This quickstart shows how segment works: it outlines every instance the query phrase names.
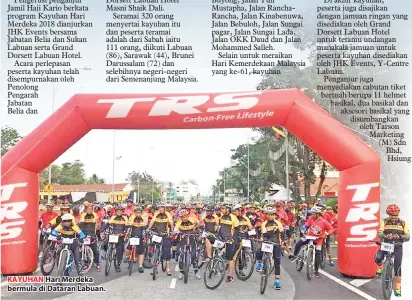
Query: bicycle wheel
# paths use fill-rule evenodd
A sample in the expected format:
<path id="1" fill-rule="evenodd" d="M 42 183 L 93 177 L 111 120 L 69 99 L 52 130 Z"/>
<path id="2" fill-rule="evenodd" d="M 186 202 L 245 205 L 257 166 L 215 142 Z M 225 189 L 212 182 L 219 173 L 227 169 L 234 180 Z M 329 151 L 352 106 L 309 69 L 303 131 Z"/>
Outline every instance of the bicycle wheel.
<path id="1" fill-rule="evenodd" d="M 105 266 L 105 276 L 108 276 L 111 268 L 111 266 L 113 259 L 113 254 L 112 256 L 113 250 L 113 244 L 109 244 L 108 247 L 106 255 Z"/>
<path id="2" fill-rule="evenodd" d="M 189 260 L 191 254 L 189 250 L 186 250 L 186 253 L 184 255 L 184 263 L 183 267 L 184 281 L 185 285 L 188 281 L 189 272 L 190 264 L 190 258 Z"/>
<path id="3" fill-rule="evenodd" d="M 236 257 L 235 266 L 235 272 L 239 280 L 245 281 L 249 279 L 252 275 L 254 269 L 252 253 L 245 251 L 242 249 L 238 256 Z M 250 270 L 247 270 L 247 266 L 248 267 L 250 267 Z M 247 271 L 246 273 L 240 271 L 245 271 L 246 269 Z"/>
<path id="4" fill-rule="evenodd" d="M 220 257 L 215 257 L 210 260 L 207 263 L 205 267 L 204 278 L 204 282 L 206 287 L 209 289 L 213 290 L 220 286 L 224 279 L 226 272 L 226 267 L 224 262 L 222 258 Z M 214 276 L 214 274 L 217 278 L 217 282 L 216 283 L 212 283 L 212 276 Z"/>
<path id="5" fill-rule="evenodd" d="M 61 278 L 60 279 L 59 285 L 62 285 L 63 282 L 62 279 L 65 275 L 66 268 L 69 254 L 68 250 L 64 250 L 64 249 L 60 252 L 60 256 L 58 264 L 57 276 Z"/>
<path id="6" fill-rule="evenodd" d="M 311 246 L 308 250 L 307 255 L 306 272 L 307 277 L 310 281 L 312 279 L 314 268 L 313 264 L 314 258 L 314 250 Z"/>
<path id="7" fill-rule="evenodd" d="M 153 259 L 153 264 L 152 275 L 152 279 L 155 280 L 156 280 L 157 272 L 157 266 L 159 259 L 160 254 L 159 252 L 159 248 L 157 247 L 155 247 Z"/>
<path id="8" fill-rule="evenodd" d="M 326 250 L 324 244 L 322 246 L 320 258 L 320 267 L 321 269 L 325 269 L 326 261 Z"/>
<path id="9" fill-rule="evenodd" d="M 136 250 L 134 245 L 131 250 L 130 254 L 128 258 L 128 266 L 129 276 L 131 276 L 132 272 L 133 265 L 135 252 Z"/>
<path id="10" fill-rule="evenodd" d="M 54 268 L 57 258 L 54 244 L 47 246 L 43 252 L 43 255 L 41 259 L 40 264 L 41 273 L 45 276 L 49 276 L 52 272 Z"/>
<path id="11" fill-rule="evenodd" d="M 296 260 L 296 269 L 299 273 L 303 268 L 304 264 L 305 251 L 304 249 L 300 251 Z"/>
<path id="12" fill-rule="evenodd" d="M 198 269 L 201 269 L 204 264 L 205 260 L 205 248 L 204 244 L 203 244 L 199 246 L 197 250 L 197 254 L 196 256 Z"/>
<path id="13" fill-rule="evenodd" d="M 82 258 L 82 265 L 85 266 L 86 264 L 87 268 L 88 269 L 84 269 L 83 267 L 83 273 L 81 274 L 87 274 L 90 270 L 93 264 L 94 260 L 94 255 L 92 250 L 90 246 L 86 245 L 82 246 L 85 247 L 83 251 L 84 251 L 84 255 Z"/>
<path id="14" fill-rule="evenodd" d="M 265 291 L 267 286 L 268 279 L 270 275 L 270 261 L 266 254 L 263 260 L 263 265 L 261 275 L 260 290 L 260 294 L 264 294 Z"/>
<path id="15" fill-rule="evenodd" d="M 382 282 L 382 289 L 383 295 L 385 300 L 389 300 L 390 299 L 392 295 L 393 285 L 393 264 L 392 259 L 387 258 L 384 263 L 383 267 Z"/>
<path id="16" fill-rule="evenodd" d="M 105 241 L 100 241 L 102 242 L 98 242 L 98 247 L 97 245 L 100 255 L 100 259 L 102 260 L 106 260 L 107 251 L 105 249 Z M 106 245 L 107 247 L 109 246 L 107 245 Z"/>

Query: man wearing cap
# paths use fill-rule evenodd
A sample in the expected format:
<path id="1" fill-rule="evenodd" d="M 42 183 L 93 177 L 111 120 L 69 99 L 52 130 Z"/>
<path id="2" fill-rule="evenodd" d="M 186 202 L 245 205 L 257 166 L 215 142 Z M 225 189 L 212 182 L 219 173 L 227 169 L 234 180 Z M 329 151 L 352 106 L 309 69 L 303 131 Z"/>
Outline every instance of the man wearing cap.
<path id="1" fill-rule="evenodd" d="M 41 224 L 41 228 L 42 230 L 40 234 L 40 246 L 43 246 L 44 232 L 49 226 L 50 221 L 57 217 L 58 216 L 57 212 L 53 211 L 54 205 L 52 202 L 48 202 L 46 205 L 46 211 L 41 214 L 40 218 Z"/>
<path id="2" fill-rule="evenodd" d="M 71 212 L 70 207 L 67 205 L 61 205 L 60 208 L 60 212 L 62 213 L 53 219 L 48 223 L 48 227 L 54 228 L 60 224 L 62 220 L 62 216 Z"/>
<path id="3" fill-rule="evenodd" d="M 93 211 L 93 207 L 94 206 L 90 205 L 85 208 L 85 212 L 80 215 L 79 225 L 81 230 L 83 231 L 85 235 L 89 235 L 91 239 L 90 247 L 93 251 L 94 261 L 96 267 L 96 271 L 100 272 L 100 253 L 96 243 L 97 237 L 96 233 L 98 222 L 98 215 Z M 87 266 L 84 266 L 84 269 L 87 270 Z"/>
<path id="4" fill-rule="evenodd" d="M 138 269 L 139 273 L 144 273 L 143 262 L 144 260 L 145 246 L 143 242 L 143 238 L 148 225 L 148 221 L 145 215 L 143 215 L 143 208 L 139 206 L 135 206 L 135 212 L 130 216 L 129 221 L 129 225 L 131 226 L 131 230 L 130 237 L 136 238 L 140 239 L 139 245 L 136 246 Z M 132 249 L 132 245 L 128 244 L 125 250 L 125 255 L 126 259 L 128 258 Z"/>
<path id="5" fill-rule="evenodd" d="M 206 208 L 206 213 L 202 218 L 204 229 L 207 232 L 214 234 L 216 233 L 219 225 L 219 218 L 214 212 L 214 206 L 209 204 Z M 205 240 L 205 245 L 207 257 L 206 259 L 210 259 L 212 254 L 212 245 L 214 242 L 214 238 L 212 237 L 207 237 Z"/>

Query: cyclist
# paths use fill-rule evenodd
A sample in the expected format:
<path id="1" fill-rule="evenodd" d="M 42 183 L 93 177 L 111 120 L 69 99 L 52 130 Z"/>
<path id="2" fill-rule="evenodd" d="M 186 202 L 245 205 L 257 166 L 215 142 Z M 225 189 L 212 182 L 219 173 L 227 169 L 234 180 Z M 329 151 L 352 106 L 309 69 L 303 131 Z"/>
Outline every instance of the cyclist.
<path id="1" fill-rule="evenodd" d="M 55 236 L 60 236 L 63 238 L 75 238 L 77 235 L 80 239 L 80 243 L 82 243 L 82 239 L 86 236 L 76 224 L 71 214 L 66 214 L 61 217 L 61 223 L 54 228 L 50 233 Z M 78 240 L 74 240 L 72 245 L 71 243 L 70 248 L 74 256 L 74 261 L 76 265 L 77 271 L 79 275 L 82 273 L 81 258 L 79 248 L 77 241 Z"/>
<path id="2" fill-rule="evenodd" d="M 402 243 L 410 240 L 410 233 L 407 225 L 405 221 L 399 218 L 400 208 L 396 204 L 392 204 L 387 207 L 386 212 L 388 214 L 388 218 L 386 218 L 381 222 L 380 227 L 378 231 L 378 235 L 381 241 L 388 242 Z M 394 286 L 394 292 L 395 296 L 400 297 L 401 295 L 401 268 L 403 252 L 403 248 L 401 243 L 401 245 L 395 245 L 394 252 L 394 267 L 395 271 Z M 379 249 L 375 256 L 375 262 L 379 266 L 377 273 L 379 276 L 382 272 L 381 265 L 384 258 L 386 254 L 386 252 Z"/>
<path id="3" fill-rule="evenodd" d="M 158 211 L 154 214 L 148 228 L 149 230 L 153 230 L 156 233 L 161 234 L 165 234 L 165 233 L 169 234 L 171 229 L 173 228 L 173 219 L 172 215 L 165 211 L 165 204 L 161 203 L 158 207 Z M 163 251 L 162 256 L 166 261 L 166 268 L 167 276 L 172 276 L 170 266 L 171 252 L 172 242 L 170 238 L 166 236 L 162 238 L 162 243 Z"/>
<path id="4" fill-rule="evenodd" d="M 323 213 L 323 218 L 326 220 L 335 228 L 333 225 L 336 217 L 331 206 L 326 206 L 326 208 L 324 212 Z M 329 260 L 329 264 L 334 267 L 334 263 L 332 259 L 330 251 L 331 237 L 330 235 L 327 235 L 325 239 L 326 246 L 326 250 Z"/>
<path id="5" fill-rule="evenodd" d="M 252 225 L 250 220 L 247 216 L 242 214 L 242 206 L 237 204 L 234 208 L 234 215 L 237 217 L 239 226 L 236 228 L 234 238 L 236 247 L 236 251 L 238 249 L 242 240 L 243 239 L 247 239 L 249 238 L 248 231 L 252 230 L 253 229 L 253 225 Z M 240 263 L 239 268 L 239 273 L 243 276 L 245 276 L 242 269 L 241 270 L 242 265 Z"/>
<path id="6" fill-rule="evenodd" d="M 115 213 L 103 227 L 103 230 L 106 230 L 107 227 L 112 226 L 113 228 L 113 233 L 119 235 L 119 237 L 117 245 L 117 265 L 115 265 L 115 268 L 117 272 L 121 272 L 120 263 L 122 261 L 124 249 L 124 237 L 128 228 L 128 219 L 124 214 L 124 210 L 123 206 L 119 205 L 115 207 Z"/>
<path id="7" fill-rule="evenodd" d="M 229 204 L 225 204 L 222 208 L 222 215 L 219 222 L 220 227 L 218 231 L 218 235 L 226 242 L 226 257 L 228 261 L 228 274 L 227 278 L 226 283 L 231 283 L 234 279 L 233 280 L 234 263 L 233 258 L 236 249 L 234 241 L 234 231 L 239 225 L 238 219 L 231 213 L 231 208 Z"/>
<path id="8" fill-rule="evenodd" d="M 214 206 L 209 204 L 206 208 L 206 213 L 202 218 L 204 226 L 204 230 L 207 232 L 214 234 L 217 232 L 219 224 L 219 218 L 214 212 Z M 207 256 L 206 259 L 210 259 L 211 258 L 212 250 L 212 245 L 214 242 L 214 238 L 212 237 L 207 237 L 205 240 L 205 244 L 206 252 Z"/>
<path id="9" fill-rule="evenodd" d="M 216 205 L 215 208 L 215 214 L 220 218 L 222 215 L 222 209 L 220 205 Z"/>
<path id="10" fill-rule="evenodd" d="M 98 215 L 93 211 L 93 207 L 94 206 L 90 205 L 85 208 L 85 212 L 81 214 L 79 222 L 80 229 L 82 230 L 85 235 L 89 235 L 90 236 L 92 240 L 97 240 L 96 231 L 98 219 Z M 94 262 L 96 266 L 96 270 L 100 273 L 100 254 L 96 242 L 94 242 L 89 245 L 93 252 L 94 260 Z M 87 266 L 84 266 L 84 269 L 87 270 Z"/>
<path id="11" fill-rule="evenodd" d="M 261 229 L 263 241 L 264 240 L 279 244 L 274 246 L 273 256 L 275 264 L 275 275 L 274 288 L 280 291 L 280 280 L 281 246 L 280 248 L 281 241 L 281 237 L 283 230 L 283 226 L 280 221 L 275 219 L 275 215 L 276 213 L 274 207 L 268 207 L 263 211 L 266 215 L 267 220 L 261 224 Z M 257 261 L 258 261 L 256 269 L 259 273 L 262 268 L 262 261 L 263 253 L 259 250 L 256 254 Z"/>
<path id="12" fill-rule="evenodd" d="M 191 217 L 188 210 L 184 209 L 179 211 L 179 215 L 176 223 L 174 232 L 177 232 L 181 234 L 177 245 L 179 254 L 185 243 L 184 234 L 186 233 L 190 234 L 195 232 L 195 231 L 199 226 L 200 224 L 197 218 Z M 196 242 L 193 236 L 190 238 L 190 242 L 191 250 L 190 248 L 191 255 L 191 259 L 194 271 L 194 275 L 195 279 L 201 279 L 201 277 L 198 273 L 196 254 Z M 183 262 L 179 262 L 179 270 L 180 268 L 179 280 L 182 280 L 184 275 L 183 270 Z"/>
<path id="13" fill-rule="evenodd" d="M 76 223 L 79 224 L 80 218 L 81 216 L 80 211 L 80 207 L 77 205 L 75 205 L 72 209 L 73 217 Z"/>
<path id="14" fill-rule="evenodd" d="M 41 214 L 40 218 L 42 231 L 40 235 L 40 244 L 42 247 L 43 243 L 43 230 L 46 230 L 51 220 L 52 220 L 58 216 L 58 215 L 54 210 L 53 212 L 54 205 L 52 202 L 48 202 L 46 205 L 46 211 Z"/>
<path id="15" fill-rule="evenodd" d="M 318 278 L 320 278 L 320 275 L 318 271 L 320 263 L 321 253 L 322 246 L 325 233 L 329 235 L 334 232 L 333 226 L 322 217 L 322 211 L 320 207 L 314 206 L 311 210 L 312 215 L 305 223 L 302 229 L 303 232 L 307 232 L 307 236 L 314 236 L 319 237 L 313 242 L 316 246 L 315 256 L 314 275 Z M 303 237 L 297 241 L 293 254 L 289 254 L 289 258 L 292 262 L 296 260 L 302 246 L 310 242 L 304 237 Z"/>
<path id="16" fill-rule="evenodd" d="M 60 224 L 62 220 L 62 216 L 70 213 L 70 207 L 67 205 L 62 205 L 61 204 L 60 209 L 61 214 L 53 219 L 49 222 L 48 227 L 54 228 Z"/>
<path id="17" fill-rule="evenodd" d="M 144 273 L 143 263 L 144 259 L 145 247 L 144 243 L 142 241 L 146 229 L 148 224 L 148 220 L 143 214 L 143 208 L 137 205 L 135 208 L 134 214 L 131 215 L 129 219 L 129 224 L 131 227 L 130 237 L 136 237 L 140 239 L 139 245 L 136 246 L 138 265 L 138 269 L 139 273 Z M 125 250 L 125 260 L 129 257 L 131 249 L 132 249 L 132 245 L 129 244 Z"/>
<path id="18" fill-rule="evenodd" d="M 276 210 L 276 216 L 281 223 L 282 223 L 283 229 L 284 229 L 281 237 L 283 242 L 287 240 L 287 233 L 285 228 L 287 225 L 289 221 L 289 220 L 288 216 L 283 207 L 283 203 L 281 201 L 277 201 L 275 204 Z"/>
<path id="19" fill-rule="evenodd" d="M 288 218 L 288 222 L 285 224 L 289 227 L 285 229 L 287 240 L 287 244 L 289 252 L 292 250 L 292 238 L 295 230 L 296 218 L 294 214 L 291 210 L 291 206 L 290 208 L 289 206 L 285 208 L 285 213 L 286 213 Z"/>
<path id="20" fill-rule="evenodd" d="M 134 212 L 135 207 L 134 204 L 133 199 L 127 199 L 127 204 L 124 210 L 124 214 L 128 217 L 130 217 Z"/>

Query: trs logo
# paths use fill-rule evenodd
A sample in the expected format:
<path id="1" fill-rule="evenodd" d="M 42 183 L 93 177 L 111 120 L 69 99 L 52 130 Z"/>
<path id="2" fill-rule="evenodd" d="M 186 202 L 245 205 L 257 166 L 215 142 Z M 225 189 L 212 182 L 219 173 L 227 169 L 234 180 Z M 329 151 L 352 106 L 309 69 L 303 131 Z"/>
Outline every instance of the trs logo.
<path id="1" fill-rule="evenodd" d="M 364 242 L 373 240 L 377 234 L 377 228 L 379 225 L 378 219 L 375 215 L 379 213 L 380 206 L 379 202 L 374 202 L 370 203 L 363 203 L 355 204 L 354 207 L 350 208 L 347 215 L 345 221 L 349 223 L 355 222 L 357 223 L 363 220 L 363 224 L 359 224 L 355 225 L 350 228 L 350 234 L 353 236 L 347 238 L 347 241 L 352 242 Z M 365 202 L 368 198 L 370 192 L 372 188 L 379 187 L 379 182 L 374 183 L 357 185 L 351 185 L 347 187 L 347 190 L 356 190 L 352 198 L 352 203 L 357 202 Z"/>
<path id="2" fill-rule="evenodd" d="M 209 101 L 212 96 L 206 95 L 191 96 L 184 95 L 180 96 L 165 96 L 164 99 L 156 100 L 156 97 L 142 98 L 99 99 L 96 103 L 110 103 L 112 104 L 106 118 L 126 118 L 132 109 L 135 103 L 146 102 L 154 102 L 154 103 L 148 115 L 151 116 L 167 116 L 174 112 L 183 115 L 198 114 L 205 113 L 195 107 L 203 105 Z M 225 106 L 213 107 L 206 108 L 206 113 L 244 110 L 251 109 L 259 103 L 259 98 L 254 96 L 262 95 L 262 92 L 258 91 L 257 92 L 241 93 L 233 93 L 214 96 L 213 100 L 213 104 Z"/>
<path id="3" fill-rule="evenodd" d="M 20 236 L 22 232 L 22 227 L 15 227 L 25 224 L 26 220 L 19 214 L 27 208 L 28 204 L 26 201 L 13 202 L 7 203 L 10 199 L 15 189 L 18 188 L 26 187 L 28 183 L 18 183 L 14 184 L 4 185 L 0 187 L 1 191 L 0 201 L 1 203 L 1 212 L 0 216 L 1 226 L 1 240 L 14 239 Z"/>

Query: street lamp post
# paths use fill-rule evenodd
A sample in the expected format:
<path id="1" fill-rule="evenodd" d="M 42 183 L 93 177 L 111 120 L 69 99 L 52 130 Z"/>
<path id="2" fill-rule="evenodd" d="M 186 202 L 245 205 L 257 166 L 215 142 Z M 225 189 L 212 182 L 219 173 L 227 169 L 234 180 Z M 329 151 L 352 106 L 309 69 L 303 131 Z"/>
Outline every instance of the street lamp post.
<path id="1" fill-rule="evenodd" d="M 288 132 L 285 128 L 286 133 L 285 142 L 286 149 L 285 153 L 286 167 L 286 179 L 287 197 L 287 201 L 289 202 L 289 182 L 289 147 L 288 136 Z"/>
<path id="2" fill-rule="evenodd" d="M 52 102 L 52 115 L 54 112 L 55 98 L 57 90 L 57 86 L 56 82 L 53 83 Z M 48 184 L 51 185 L 52 177 L 52 164 L 50 164 L 48 170 Z M 80 68 L 74 68 L 77 70 L 84 70 L 88 71 L 91 70 L 91 69 L 87 67 L 84 67 Z M 48 201 L 52 200 L 51 199 L 51 191 L 49 188 L 48 197 Z"/>
<path id="3" fill-rule="evenodd" d="M 113 150 L 112 167 L 112 193 L 113 201 L 114 203 L 115 187 L 115 161 L 118 160 L 119 160 L 123 157 L 121 156 L 116 157 L 116 130 L 114 130 L 113 133 Z"/>
<path id="4" fill-rule="evenodd" d="M 250 199 L 250 132 L 248 135 L 247 152 L 247 190 L 247 200 L 249 203 Z"/>

